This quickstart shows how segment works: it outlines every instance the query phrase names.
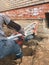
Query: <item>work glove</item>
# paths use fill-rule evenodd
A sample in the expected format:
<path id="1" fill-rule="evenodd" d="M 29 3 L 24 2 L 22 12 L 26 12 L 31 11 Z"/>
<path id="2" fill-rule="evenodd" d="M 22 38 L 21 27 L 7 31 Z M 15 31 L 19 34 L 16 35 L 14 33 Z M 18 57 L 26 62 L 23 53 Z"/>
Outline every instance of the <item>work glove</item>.
<path id="1" fill-rule="evenodd" d="M 25 35 L 24 30 L 24 28 L 22 28 L 19 30 L 19 34 L 20 33 L 23 35 Z"/>

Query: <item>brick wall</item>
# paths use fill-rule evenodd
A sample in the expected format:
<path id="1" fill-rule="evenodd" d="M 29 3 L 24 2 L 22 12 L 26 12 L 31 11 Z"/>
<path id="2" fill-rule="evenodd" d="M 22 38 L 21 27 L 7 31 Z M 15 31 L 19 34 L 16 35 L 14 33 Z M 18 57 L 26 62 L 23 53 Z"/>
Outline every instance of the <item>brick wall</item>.
<path id="1" fill-rule="evenodd" d="M 48 12 L 49 12 L 49 3 L 45 3 L 47 4 L 44 4 L 33 6 L 28 7 L 24 8 L 17 9 L 9 11 L 3 12 L 3 13 L 7 15 L 13 19 L 36 19 L 45 18 L 45 13 Z"/>

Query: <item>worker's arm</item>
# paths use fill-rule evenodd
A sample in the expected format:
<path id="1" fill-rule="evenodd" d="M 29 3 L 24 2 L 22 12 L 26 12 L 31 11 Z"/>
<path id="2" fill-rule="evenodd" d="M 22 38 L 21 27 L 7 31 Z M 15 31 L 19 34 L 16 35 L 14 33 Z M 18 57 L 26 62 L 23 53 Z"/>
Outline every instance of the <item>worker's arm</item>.
<path id="1" fill-rule="evenodd" d="M 21 26 L 13 21 L 11 19 L 9 23 L 7 26 L 11 27 L 17 31 L 18 33 L 21 29 Z"/>
<path id="2" fill-rule="evenodd" d="M 21 25 L 20 25 L 16 23 L 7 16 L 4 15 L 3 18 L 4 22 L 8 25 L 7 26 L 12 28 L 16 30 L 17 32 L 24 33 L 22 28 Z"/>

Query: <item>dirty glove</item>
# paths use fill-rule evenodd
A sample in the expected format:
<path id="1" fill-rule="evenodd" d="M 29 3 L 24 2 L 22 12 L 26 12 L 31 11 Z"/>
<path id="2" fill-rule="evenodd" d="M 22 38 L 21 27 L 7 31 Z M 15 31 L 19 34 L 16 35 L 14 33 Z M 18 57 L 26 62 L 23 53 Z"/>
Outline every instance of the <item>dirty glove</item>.
<path id="1" fill-rule="evenodd" d="M 26 35 L 24 33 L 24 29 L 22 27 L 19 31 L 19 33 L 21 33 L 22 35 Z"/>

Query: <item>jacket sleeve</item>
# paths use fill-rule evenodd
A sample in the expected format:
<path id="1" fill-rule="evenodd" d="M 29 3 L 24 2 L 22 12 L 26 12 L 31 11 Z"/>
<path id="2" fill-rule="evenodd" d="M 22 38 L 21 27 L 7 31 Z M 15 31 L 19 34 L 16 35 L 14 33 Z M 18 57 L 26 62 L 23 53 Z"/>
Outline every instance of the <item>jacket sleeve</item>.
<path id="1" fill-rule="evenodd" d="M 8 27 L 11 28 L 15 29 L 16 31 L 22 33 L 23 31 L 21 25 L 20 25 L 16 23 L 7 16 L 5 15 L 3 15 L 3 19 L 5 23 L 5 25 L 6 23 Z"/>
<path id="2" fill-rule="evenodd" d="M 13 21 L 11 19 L 7 26 L 12 28 L 16 30 L 18 33 L 21 29 L 21 26 Z"/>

